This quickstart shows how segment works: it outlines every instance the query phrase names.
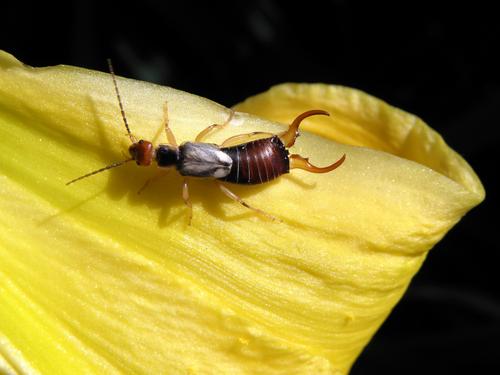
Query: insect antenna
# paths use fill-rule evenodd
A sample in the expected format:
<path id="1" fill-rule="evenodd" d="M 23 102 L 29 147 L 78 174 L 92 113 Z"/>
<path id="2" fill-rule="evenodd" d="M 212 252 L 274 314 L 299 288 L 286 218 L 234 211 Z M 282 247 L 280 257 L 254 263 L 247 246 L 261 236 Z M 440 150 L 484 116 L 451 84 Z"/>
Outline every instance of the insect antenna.
<path id="1" fill-rule="evenodd" d="M 111 59 L 108 58 L 107 61 L 110 73 L 112 77 L 113 82 L 119 105 L 123 121 L 127 131 L 129 137 L 132 143 L 136 143 L 137 141 L 131 132 L 126 118 L 125 113 L 122 102 L 117 83 L 116 78 L 112 64 Z"/>
<path id="2" fill-rule="evenodd" d="M 134 160 L 133 158 L 129 158 L 129 159 L 124 160 L 113 163 L 107 166 L 84 175 L 74 179 L 66 183 L 66 185 L 69 185 L 80 180 L 91 176 L 112 168 L 118 167 L 126 163 Z"/>

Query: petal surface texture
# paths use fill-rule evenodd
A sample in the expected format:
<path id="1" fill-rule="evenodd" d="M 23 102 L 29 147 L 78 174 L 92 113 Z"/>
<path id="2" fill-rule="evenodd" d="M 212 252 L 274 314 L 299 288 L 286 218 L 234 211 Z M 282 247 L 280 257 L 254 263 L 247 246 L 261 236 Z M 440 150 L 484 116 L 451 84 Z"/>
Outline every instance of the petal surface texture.
<path id="1" fill-rule="evenodd" d="M 130 163 L 65 186 L 67 181 L 128 157 L 130 141 L 124 128 L 110 74 L 66 66 L 31 68 L 0 51 L 0 372 L 8 374 L 122 374 L 345 374 L 403 294 L 433 245 L 469 210 L 484 199 L 484 188 L 470 166 L 421 120 L 354 89 L 324 85 L 283 84 L 236 106 L 237 111 L 229 126 L 212 134 L 206 142 L 219 143 L 233 135 L 255 131 L 280 132 L 301 112 L 311 109 L 329 110 L 331 117 L 318 116 L 305 120 L 301 136 L 290 151 L 310 158 L 312 164 L 325 167 L 346 154 L 345 164 L 329 174 L 313 174 L 298 169 L 264 186 L 228 186 L 248 203 L 282 219 L 283 223 L 270 221 L 227 199 L 210 179 L 190 180 L 190 194 L 193 205 L 193 225 L 187 225 L 187 211 L 182 199 L 182 179 L 174 170 L 155 180 L 140 194 L 136 194 L 146 180 L 158 174 L 157 167 L 142 168 Z M 171 128 L 178 142 L 192 141 L 201 130 L 214 123 L 223 124 L 230 115 L 230 110 L 209 100 L 174 89 L 118 77 L 118 84 L 131 132 L 138 138 L 166 144 L 163 107 L 167 101 Z"/>

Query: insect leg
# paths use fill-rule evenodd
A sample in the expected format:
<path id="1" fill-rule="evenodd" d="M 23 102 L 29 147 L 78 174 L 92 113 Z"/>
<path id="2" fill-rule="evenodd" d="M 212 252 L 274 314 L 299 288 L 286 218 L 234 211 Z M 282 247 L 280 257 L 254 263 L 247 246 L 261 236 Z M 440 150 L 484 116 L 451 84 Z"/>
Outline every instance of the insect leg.
<path id="1" fill-rule="evenodd" d="M 182 190 L 182 196 L 185 203 L 188 209 L 188 225 L 191 225 L 192 217 L 193 216 L 192 211 L 192 206 L 191 202 L 189 198 L 188 182 L 188 178 L 184 178 Z"/>
<path id="2" fill-rule="evenodd" d="M 228 125 L 231 121 L 234 116 L 234 112 L 232 109 L 227 120 L 222 124 L 214 124 L 209 126 L 203 130 L 196 136 L 195 141 L 196 142 L 200 142 L 213 130 L 218 128 L 222 128 Z"/>
<path id="3" fill-rule="evenodd" d="M 273 133 L 261 132 L 251 132 L 253 133 L 242 134 L 236 135 L 229 138 L 224 141 L 220 146 L 221 147 L 226 147 L 243 143 L 260 138 L 270 137 L 274 135 Z"/>
<path id="4" fill-rule="evenodd" d="M 172 131 L 169 126 L 168 106 L 168 102 L 166 100 L 163 108 L 164 112 L 164 116 L 165 130 L 167 138 L 169 144 L 175 147 L 177 147 L 177 143 L 174 135 Z"/>
<path id="5" fill-rule="evenodd" d="M 156 175 L 146 180 L 142 187 L 137 191 L 137 194 L 141 194 L 150 184 L 152 181 L 156 180 L 165 176 L 169 173 L 170 169 L 165 170 L 163 169 Z"/>
<path id="6" fill-rule="evenodd" d="M 216 181 L 217 184 L 221 190 L 226 196 L 235 201 L 239 203 L 245 207 L 254 211 L 259 214 L 264 216 L 271 220 L 280 222 L 282 221 L 278 218 L 264 211 L 249 205 L 241 198 L 228 189 L 227 187 L 220 183 L 221 182 Z"/>
<path id="7" fill-rule="evenodd" d="M 313 165 L 309 163 L 308 158 L 305 158 L 297 154 L 293 154 L 289 156 L 290 164 L 290 169 L 299 168 L 307 171 L 313 173 L 326 173 L 331 171 L 339 167 L 344 161 L 346 157 L 345 153 L 339 160 L 334 163 L 328 166 L 324 167 L 318 167 Z"/>

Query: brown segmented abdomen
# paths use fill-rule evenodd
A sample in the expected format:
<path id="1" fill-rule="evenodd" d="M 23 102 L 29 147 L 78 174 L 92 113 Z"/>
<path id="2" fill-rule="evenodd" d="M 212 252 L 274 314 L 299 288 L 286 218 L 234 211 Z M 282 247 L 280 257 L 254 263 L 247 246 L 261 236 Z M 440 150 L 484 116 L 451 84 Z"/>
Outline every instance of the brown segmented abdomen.
<path id="1" fill-rule="evenodd" d="M 261 184 L 272 180 L 289 171 L 289 161 L 288 152 L 278 136 L 274 136 L 269 138 L 261 139 L 230 147 L 220 149 L 232 158 L 233 163 L 229 174 L 220 180 L 238 184 Z"/>

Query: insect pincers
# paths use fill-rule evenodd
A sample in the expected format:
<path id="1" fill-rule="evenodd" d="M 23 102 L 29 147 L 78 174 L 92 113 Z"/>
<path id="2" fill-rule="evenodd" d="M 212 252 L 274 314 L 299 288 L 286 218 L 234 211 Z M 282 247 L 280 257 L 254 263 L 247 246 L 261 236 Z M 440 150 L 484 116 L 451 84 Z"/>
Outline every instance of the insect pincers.
<path id="1" fill-rule="evenodd" d="M 178 145 L 174 135 L 169 126 L 167 103 L 164 107 L 165 117 L 165 130 L 168 143 L 159 145 L 155 148 L 151 142 L 144 140 L 138 140 L 132 135 L 125 114 L 113 68 L 110 59 L 108 63 L 125 128 L 132 144 L 129 148 L 130 157 L 124 160 L 119 161 L 69 181 L 66 186 L 85 178 L 132 161 L 141 166 L 150 166 L 154 164 L 163 169 L 175 168 L 180 175 L 184 176 L 182 187 L 182 197 L 188 209 L 190 225 L 192 217 L 192 206 L 189 198 L 188 179 L 192 177 L 213 179 L 224 194 L 228 197 L 248 208 L 272 220 L 279 220 L 274 216 L 262 210 L 251 206 L 225 186 L 223 182 L 246 185 L 262 184 L 273 180 L 295 168 L 302 169 L 312 173 L 324 173 L 332 171 L 341 165 L 345 159 L 345 155 L 332 164 L 325 167 L 318 167 L 311 164 L 308 159 L 296 154 L 289 154 L 288 148 L 294 145 L 296 139 L 299 135 L 299 126 L 305 118 L 315 115 L 330 115 L 325 110 L 311 110 L 298 115 L 287 130 L 279 134 L 260 132 L 237 135 L 229 138 L 219 145 L 203 142 L 204 138 L 213 130 L 228 125 L 234 116 L 233 110 L 224 124 L 214 124 L 206 128 L 197 135 L 194 142 L 185 142 Z M 154 177 L 146 181 L 140 192 L 144 189 Z"/>

